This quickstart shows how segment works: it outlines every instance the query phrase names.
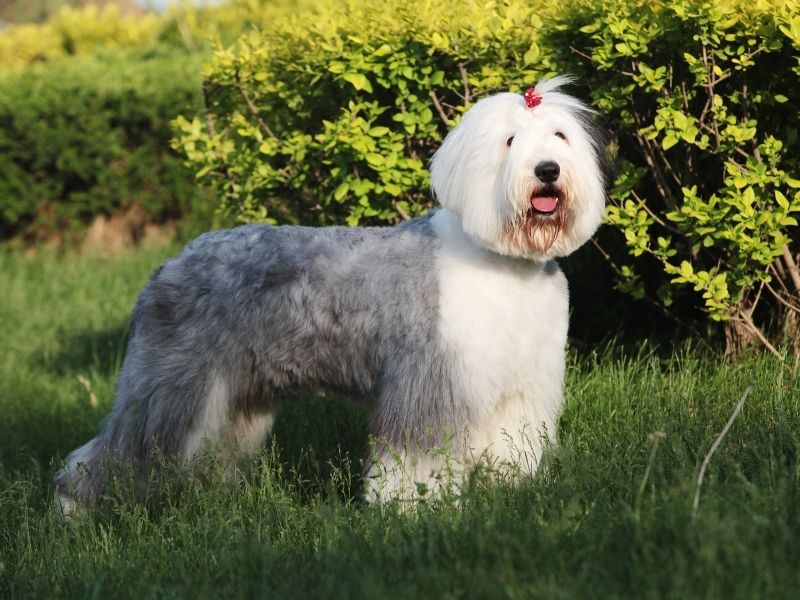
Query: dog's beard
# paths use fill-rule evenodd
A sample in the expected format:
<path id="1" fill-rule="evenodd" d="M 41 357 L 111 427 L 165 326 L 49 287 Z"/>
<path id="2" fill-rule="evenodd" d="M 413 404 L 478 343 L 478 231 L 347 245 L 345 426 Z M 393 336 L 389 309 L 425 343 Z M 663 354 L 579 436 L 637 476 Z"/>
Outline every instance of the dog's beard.
<path id="1" fill-rule="evenodd" d="M 520 254 L 525 255 L 533 253 L 542 254 L 547 253 L 554 245 L 562 232 L 567 232 L 571 226 L 573 219 L 569 198 L 562 190 L 547 187 L 536 191 L 531 196 L 527 208 L 516 215 L 507 226 L 505 234 L 510 247 Z M 534 207 L 536 195 L 553 194 L 558 200 L 554 209 L 549 212 L 543 212 Z"/>

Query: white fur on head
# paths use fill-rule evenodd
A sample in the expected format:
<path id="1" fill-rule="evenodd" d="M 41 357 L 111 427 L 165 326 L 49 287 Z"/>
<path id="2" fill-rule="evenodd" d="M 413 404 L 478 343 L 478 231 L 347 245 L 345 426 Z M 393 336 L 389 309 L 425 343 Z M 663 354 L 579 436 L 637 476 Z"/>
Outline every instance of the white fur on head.
<path id="1" fill-rule="evenodd" d="M 546 260 L 571 253 L 590 238 L 601 222 L 605 204 L 605 184 L 602 166 L 605 149 L 591 118 L 592 111 L 578 100 L 558 90 L 571 79 L 561 76 L 538 83 L 535 89 L 542 101 L 537 107 L 528 108 L 521 94 L 502 93 L 481 100 L 465 113 L 458 125 L 451 131 L 433 158 L 431 165 L 431 181 L 436 196 L 443 206 L 459 215 L 465 232 L 495 252 L 538 260 Z M 541 181 L 534 173 L 537 164 L 554 161 L 560 168 L 559 178 L 549 185 Z M 538 212 L 533 206 L 533 197 L 541 192 L 558 196 L 557 209 L 551 213 Z"/>

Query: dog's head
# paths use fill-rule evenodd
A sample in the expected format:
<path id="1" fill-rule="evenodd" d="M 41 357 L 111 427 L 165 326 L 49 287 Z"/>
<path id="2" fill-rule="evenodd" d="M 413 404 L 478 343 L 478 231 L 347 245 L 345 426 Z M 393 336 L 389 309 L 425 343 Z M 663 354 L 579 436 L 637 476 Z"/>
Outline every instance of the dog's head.
<path id="1" fill-rule="evenodd" d="M 540 83 L 524 97 L 514 93 L 502 93 L 477 102 L 450 133 L 434 156 L 431 165 L 431 181 L 436 196 L 444 207 L 460 215 L 464 231 L 493 251 L 536 260 L 546 260 L 571 253 L 588 240 L 600 224 L 605 206 L 608 158 L 604 136 L 592 117 L 592 111 L 578 100 L 557 90 L 570 79 L 557 77 Z"/>

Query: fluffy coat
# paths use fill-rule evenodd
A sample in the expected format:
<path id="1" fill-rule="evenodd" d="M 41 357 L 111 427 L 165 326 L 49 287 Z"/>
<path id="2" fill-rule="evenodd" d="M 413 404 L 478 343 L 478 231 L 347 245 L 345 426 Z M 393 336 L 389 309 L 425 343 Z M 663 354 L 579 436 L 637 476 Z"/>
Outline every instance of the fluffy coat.
<path id="1" fill-rule="evenodd" d="M 553 437 L 562 402 L 568 311 L 567 283 L 553 258 L 570 253 L 588 239 L 599 225 L 605 201 L 604 144 L 587 108 L 557 89 L 565 80 L 558 78 L 536 86 L 542 104 L 530 110 L 518 94 L 501 94 L 477 102 L 446 139 L 431 163 L 432 186 L 443 208 L 423 217 L 389 228 L 318 228 L 254 225 L 205 234 L 156 270 L 135 304 L 127 350 L 113 406 L 97 437 L 73 452 L 55 480 L 59 505 L 64 515 L 97 501 L 107 481 L 106 460 L 142 466 L 156 453 L 188 462 L 208 444 L 228 452 L 253 452 L 265 440 L 276 405 L 302 387 L 328 387 L 362 398 L 373 407 L 372 433 L 378 441 L 378 454 L 367 475 L 369 497 L 413 496 L 419 481 L 435 488 L 441 459 L 428 450 L 446 443 L 463 466 L 483 459 L 522 462 L 527 473 L 535 470 L 546 436 Z"/>

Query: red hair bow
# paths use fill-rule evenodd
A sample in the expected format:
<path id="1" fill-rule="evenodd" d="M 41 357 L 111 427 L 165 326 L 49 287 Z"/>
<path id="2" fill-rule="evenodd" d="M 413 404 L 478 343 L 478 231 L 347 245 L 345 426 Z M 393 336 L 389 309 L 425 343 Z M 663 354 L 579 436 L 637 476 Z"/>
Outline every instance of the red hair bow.
<path id="1" fill-rule="evenodd" d="M 528 88 L 524 94 L 524 99 L 526 104 L 529 108 L 533 108 L 537 106 L 541 103 L 542 99 L 541 95 L 536 94 L 535 88 Z"/>

